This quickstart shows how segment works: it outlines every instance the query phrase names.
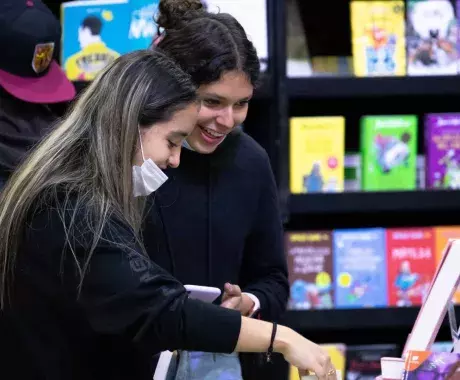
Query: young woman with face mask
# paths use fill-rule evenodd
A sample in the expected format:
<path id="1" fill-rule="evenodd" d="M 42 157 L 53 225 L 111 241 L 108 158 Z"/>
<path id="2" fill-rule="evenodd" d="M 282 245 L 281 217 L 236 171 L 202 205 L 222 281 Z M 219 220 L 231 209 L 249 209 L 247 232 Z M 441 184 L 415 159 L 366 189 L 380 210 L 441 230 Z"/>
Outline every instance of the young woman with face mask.
<path id="1" fill-rule="evenodd" d="M 209 13 L 199 0 L 160 0 L 157 24 L 164 29 L 153 44 L 151 49 L 160 48 L 189 73 L 197 87 L 202 104 L 195 129 L 185 142 L 180 167 L 167 172 L 169 180 L 156 196 L 144 235 L 149 255 L 157 262 L 184 283 L 218 287 L 223 290 L 221 305 L 238 311 L 244 316 L 256 316 L 269 321 L 277 320 L 285 310 L 289 293 L 288 275 L 283 243 L 283 231 L 278 206 L 277 190 L 267 154 L 254 140 L 236 128 L 245 120 L 251 98 L 258 83 L 260 66 L 256 50 L 235 18 L 225 13 Z M 202 356 L 203 360 L 215 361 L 219 356 L 208 354 Z M 228 366 L 230 358 L 223 356 L 223 366 Z M 234 368 L 239 366 L 238 357 L 234 356 Z M 161 244 L 159 236 L 165 236 Z"/>
<path id="2" fill-rule="evenodd" d="M 283 353 L 287 360 L 300 368 L 314 370 L 325 379 L 334 369 L 328 357 L 321 348 L 285 327 L 242 317 L 239 312 L 189 298 L 183 285 L 146 256 L 139 230 L 143 212 L 143 200 L 167 179 L 160 168 L 177 167 L 183 140 L 194 130 L 199 110 L 195 88 L 190 79 L 175 63 L 158 51 L 138 51 L 121 57 L 103 71 L 80 97 L 71 111 L 30 154 L 8 181 L 0 197 L 0 366 L 3 376 L 8 379 L 89 380 L 111 379 L 152 380 L 152 355 L 163 350 L 183 349 L 222 352 L 266 352 L 272 339 L 274 351 Z"/>

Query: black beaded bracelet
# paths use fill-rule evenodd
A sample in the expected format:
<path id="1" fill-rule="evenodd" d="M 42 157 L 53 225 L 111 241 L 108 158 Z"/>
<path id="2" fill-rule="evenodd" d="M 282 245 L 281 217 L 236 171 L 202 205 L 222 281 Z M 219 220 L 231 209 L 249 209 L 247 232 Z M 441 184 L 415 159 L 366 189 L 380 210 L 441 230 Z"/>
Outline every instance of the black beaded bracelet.
<path id="1" fill-rule="evenodd" d="M 270 362 L 271 362 L 271 357 L 273 352 L 274 346 L 273 348 L 275 337 L 276 337 L 277 327 L 277 323 L 275 322 L 274 321 L 273 326 L 272 333 L 270 343 L 266 356 L 267 363 Z"/>

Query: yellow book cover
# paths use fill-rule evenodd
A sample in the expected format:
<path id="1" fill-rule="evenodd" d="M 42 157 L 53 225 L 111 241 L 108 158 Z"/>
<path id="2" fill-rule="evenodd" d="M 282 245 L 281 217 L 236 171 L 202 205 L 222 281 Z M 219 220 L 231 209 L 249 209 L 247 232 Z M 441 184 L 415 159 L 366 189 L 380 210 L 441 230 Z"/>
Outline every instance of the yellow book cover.
<path id="1" fill-rule="evenodd" d="M 338 374 L 337 378 L 343 380 L 345 375 L 346 353 L 346 344 L 336 343 L 338 344 L 325 344 L 319 345 L 326 350 L 331 358 L 332 363 L 336 369 Z M 289 380 L 301 380 L 297 368 L 290 366 Z"/>
<path id="2" fill-rule="evenodd" d="M 354 74 L 361 77 L 366 76 L 402 76 L 406 74 L 405 21 L 404 9 L 405 11 L 404 1 L 397 0 L 377 1 L 368 1 L 352 0 L 350 4 L 352 40 L 352 49 Z"/>
<path id="3" fill-rule="evenodd" d="M 322 116 L 320 117 L 296 117 L 290 119 L 290 189 L 292 194 L 323 192 L 343 192 L 344 182 L 345 129 L 345 118 L 341 116 Z"/>
<path id="4" fill-rule="evenodd" d="M 436 266 L 438 266 L 442 258 L 443 253 L 444 249 L 447 244 L 449 239 L 460 239 L 460 226 L 444 226 L 440 227 L 434 227 L 435 239 L 435 254 Z M 460 286 L 454 294 L 453 299 L 454 303 L 460 304 Z"/>

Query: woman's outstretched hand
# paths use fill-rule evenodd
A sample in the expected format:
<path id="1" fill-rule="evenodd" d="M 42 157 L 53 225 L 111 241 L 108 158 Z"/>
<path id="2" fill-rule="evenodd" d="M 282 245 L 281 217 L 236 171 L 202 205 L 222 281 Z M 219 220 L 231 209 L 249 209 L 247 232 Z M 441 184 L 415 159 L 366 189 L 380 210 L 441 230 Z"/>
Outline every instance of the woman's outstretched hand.
<path id="1" fill-rule="evenodd" d="M 337 376 L 336 371 L 327 352 L 323 348 L 300 335 L 291 329 L 279 325 L 274 347 L 276 351 L 282 353 L 284 357 L 290 364 L 299 369 L 300 376 L 308 375 L 310 372 L 314 372 L 318 379 L 323 380 L 336 380 Z"/>

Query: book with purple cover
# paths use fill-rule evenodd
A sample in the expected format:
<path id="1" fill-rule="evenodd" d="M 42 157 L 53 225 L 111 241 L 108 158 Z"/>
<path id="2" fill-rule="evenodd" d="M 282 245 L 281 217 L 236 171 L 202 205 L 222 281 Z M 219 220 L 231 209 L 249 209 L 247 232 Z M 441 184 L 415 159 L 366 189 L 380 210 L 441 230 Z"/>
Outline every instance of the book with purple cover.
<path id="1" fill-rule="evenodd" d="M 426 187 L 432 189 L 456 189 L 460 188 L 460 113 L 449 113 L 445 114 L 429 114 L 425 116 L 426 153 Z"/>
<path id="2" fill-rule="evenodd" d="M 459 370 L 460 366 L 460 354 L 458 353 L 423 351 L 409 351 L 405 361 L 403 380 L 456 380 L 460 379 L 460 374 Z"/>

